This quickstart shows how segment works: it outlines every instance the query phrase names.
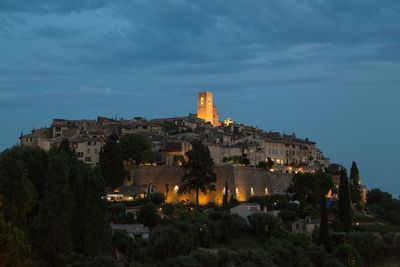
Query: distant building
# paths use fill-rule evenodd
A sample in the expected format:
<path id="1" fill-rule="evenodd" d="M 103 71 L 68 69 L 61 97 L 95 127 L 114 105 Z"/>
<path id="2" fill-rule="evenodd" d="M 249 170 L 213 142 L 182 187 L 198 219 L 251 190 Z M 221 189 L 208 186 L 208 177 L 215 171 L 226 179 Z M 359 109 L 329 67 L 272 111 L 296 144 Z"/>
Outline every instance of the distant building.
<path id="1" fill-rule="evenodd" d="M 320 228 L 320 219 L 312 219 L 311 217 L 307 217 L 304 219 L 300 219 L 296 221 L 291 224 L 291 232 L 294 233 L 301 233 L 311 236 L 314 230 L 316 230 Z"/>
<path id="2" fill-rule="evenodd" d="M 256 127 L 237 123 L 232 119 L 226 119 L 223 125 L 220 121 L 216 106 L 214 105 L 212 92 L 200 92 L 198 96 L 197 114 L 189 114 L 188 116 L 167 118 L 159 118 L 148 120 L 142 117 L 135 117 L 131 119 L 97 117 L 99 118 L 91 120 L 76 120 L 54 119 L 50 127 L 32 130 L 30 134 L 20 136 L 21 145 L 39 147 L 47 151 L 59 145 L 63 139 L 68 139 L 78 158 L 90 166 L 95 166 L 99 161 L 99 154 L 103 146 L 110 135 L 116 135 L 120 137 L 129 134 L 138 134 L 148 137 L 153 145 L 152 150 L 154 156 L 148 164 L 175 166 L 180 166 L 186 158 L 186 153 L 191 150 L 191 142 L 196 139 L 201 140 L 209 149 L 215 165 L 225 165 L 257 167 L 262 162 L 274 162 L 269 171 L 284 173 L 312 172 L 324 169 L 330 165 L 329 161 L 317 147 L 315 143 L 307 138 L 303 139 L 299 138 L 294 134 L 289 135 L 276 132 L 266 132 Z"/>
<path id="3" fill-rule="evenodd" d="M 111 223 L 111 228 L 113 232 L 115 232 L 119 231 L 124 232 L 130 237 L 134 239 L 136 238 L 140 238 L 146 240 L 150 239 L 149 238 L 149 228 L 141 224 L 115 224 Z"/>
<path id="4" fill-rule="evenodd" d="M 230 213 L 232 214 L 236 214 L 243 218 L 247 220 L 248 218 L 248 216 L 259 213 L 267 213 L 266 206 L 263 211 L 262 208 L 261 210 L 260 204 L 254 203 L 242 203 L 240 205 L 230 209 Z"/>

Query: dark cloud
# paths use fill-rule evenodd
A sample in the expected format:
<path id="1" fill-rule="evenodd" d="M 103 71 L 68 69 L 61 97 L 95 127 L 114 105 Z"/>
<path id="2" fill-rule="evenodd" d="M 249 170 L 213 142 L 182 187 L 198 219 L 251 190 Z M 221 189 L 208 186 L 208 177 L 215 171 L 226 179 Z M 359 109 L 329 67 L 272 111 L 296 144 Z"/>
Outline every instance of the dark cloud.
<path id="1" fill-rule="evenodd" d="M 0 119 L 7 134 L 0 144 L 1 149 L 14 142 L 21 128 L 44 126 L 54 117 L 94 117 L 98 115 L 143 116 L 151 117 L 180 115 L 195 111 L 195 92 L 202 90 L 211 90 L 215 92 L 222 117 L 226 115 L 242 122 L 255 124 L 266 129 L 293 131 L 315 138 L 330 157 L 337 161 L 360 159 L 360 166 L 365 166 L 367 181 L 373 184 L 373 177 L 380 174 L 372 166 L 378 165 L 395 177 L 395 152 L 384 151 L 384 147 L 399 147 L 398 138 L 400 128 L 392 122 L 397 121 L 400 77 L 400 0 L 254 0 L 250 1 L 236 0 L 225 1 L 205 0 L 114 0 L 0 0 Z M 381 143 L 375 143 L 383 131 L 388 135 Z M 384 175 L 387 183 L 393 185 L 388 173 Z M 355 135 L 362 136 L 366 141 L 361 144 Z M 316 120 L 324 125 L 315 125 Z M 374 155 L 372 160 L 365 155 Z"/>
<path id="2" fill-rule="evenodd" d="M 33 30 L 35 34 L 41 37 L 55 40 L 64 39 L 68 39 L 74 37 L 78 37 L 82 33 L 81 30 L 68 28 L 59 27 L 51 25 L 49 25 L 39 28 Z"/>
<path id="3" fill-rule="evenodd" d="M 104 0 L 81 0 L 77 1 L 65 0 L 33 0 L 35 1 L 27 0 L 0 0 L 0 13 L 14 12 L 33 13 L 45 14 L 46 13 L 64 13 L 77 12 L 85 10 L 96 9 L 104 6 L 110 1 Z"/>

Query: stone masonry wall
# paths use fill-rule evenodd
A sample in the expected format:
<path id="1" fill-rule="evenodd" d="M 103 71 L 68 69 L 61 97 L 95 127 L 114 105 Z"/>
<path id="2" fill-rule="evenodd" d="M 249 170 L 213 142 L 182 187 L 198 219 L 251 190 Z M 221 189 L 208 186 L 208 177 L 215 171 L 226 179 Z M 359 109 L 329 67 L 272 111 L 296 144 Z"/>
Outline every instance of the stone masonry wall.
<path id="1" fill-rule="evenodd" d="M 251 196 L 260 196 L 270 194 L 284 193 L 291 182 L 292 174 L 271 172 L 256 168 L 225 166 L 216 166 L 214 170 L 217 176 L 216 189 L 217 190 L 200 195 L 200 204 L 206 204 L 212 202 L 221 205 L 226 181 L 228 184 L 228 192 L 229 198 L 233 193 L 239 201 L 245 201 Z M 182 167 L 170 166 L 134 166 L 129 171 L 129 177 L 134 185 L 152 185 L 157 192 L 165 194 L 167 198 L 167 202 L 175 202 L 185 200 L 193 202 L 195 201 L 194 191 L 192 194 L 178 195 L 177 192 L 183 172 Z"/>

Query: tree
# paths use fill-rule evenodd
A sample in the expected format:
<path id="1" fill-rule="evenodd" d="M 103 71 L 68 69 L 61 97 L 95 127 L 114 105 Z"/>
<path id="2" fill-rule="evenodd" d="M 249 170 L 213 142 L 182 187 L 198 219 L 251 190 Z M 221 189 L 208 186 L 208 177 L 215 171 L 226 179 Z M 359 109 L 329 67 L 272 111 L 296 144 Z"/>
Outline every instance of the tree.
<path id="1" fill-rule="evenodd" d="M 324 245 L 324 246 L 327 251 L 331 250 L 329 234 L 328 217 L 326 198 L 325 194 L 321 194 L 321 202 L 320 200 L 321 206 L 320 210 L 321 216 L 321 220 L 319 232 L 319 240 L 320 244 Z"/>
<path id="2" fill-rule="evenodd" d="M 244 165 L 246 166 L 250 164 L 250 160 L 247 157 L 243 156 L 232 156 L 228 158 L 226 157 L 224 157 L 223 161 L 230 164 L 239 164 Z"/>
<path id="3" fill-rule="evenodd" d="M 60 255 L 65 255 L 72 252 L 71 226 L 73 215 L 73 197 L 69 182 L 68 154 L 61 150 L 50 157 L 44 194 L 39 206 L 39 214 L 34 223 L 35 227 L 34 237 L 36 247 L 38 248 L 40 257 L 45 260 L 50 266 L 58 266 Z"/>
<path id="4" fill-rule="evenodd" d="M 46 175 L 48 162 L 48 158 L 47 153 L 43 150 L 37 147 L 30 147 L 24 146 L 20 147 L 21 151 L 21 158 L 25 166 L 26 170 L 26 174 L 33 184 L 34 185 L 38 195 L 39 201 L 43 194 Z"/>
<path id="5" fill-rule="evenodd" d="M 157 208 L 154 204 L 150 203 L 148 203 L 141 208 L 140 209 L 137 215 L 138 219 L 139 222 L 147 226 L 154 226 L 160 222 L 160 217 L 157 212 Z"/>
<path id="6" fill-rule="evenodd" d="M 231 196 L 229 200 L 229 206 L 230 208 L 235 207 L 240 205 L 240 203 L 237 199 L 234 194 L 231 194 Z"/>
<path id="7" fill-rule="evenodd" d="M 347 232 L 351 230 L 352 222 L 352 212 L 351 201 L 350 197 L 349 184 L 346 169 L 342 168 L 340 177 L 339 194 L 339 218 L 344 227 L 344 230 Z"/>
<path id="8" fill-rule="evenodd" d="M 360 185 L 361 185 L 361 181 L 359 172 L 356 162 L 353 161 L 352 164 L 350 174 L 350 178 L 353 183 L 353 184 Z"/>
<path id="9" fill-rule="evenodd" d="M 343 243 L 334 249 L 334 255 L 343 262 L 349 267 L 359 267 L 363 266 L 362 261 L 362 259 L 358 251 L 349 244 Z"/>
<path id="10" fill-rule="evenodd" d="M 321 194 L 327 194 L 333 187 L 332 177 L 328 174 L 323 172 L 318 172 L 316 173 L 298 173 L 293 176 L 292 182 L 288 190 L 289 192 L 294 194 L 297 199 L 302 202 L 306 202 L 310 204 L 314 207 L 317 207 L 320 201 Z"/>
<path id="11" fill-rule="evenodd" d="M 292 210 L 286 209 L 284 210 L 282 210 L 279 214 L 280 219 L 281 217 L 282 222 L 287 223 L 291 223 L 299 219 L 299 217 L 298 213 Z"/>
<path id="12" fill-rule="evenodd" d="M 151 151 L 152 147 L 152 143 L 150 139 L 147 137 L 142 135 L 134 134 L 127 134 L 129 135 L 125 135 L 120 138 L 120 143 L 122 154 L 124 160 L 132 160 L 135 164 L 139 164 L 144 163 L 145 157 L 144 159 L 144 154 L 147 152 Z"/>
<path id="13" fill-rule="evenodd" d="M 125 177 L 125 172 L 123 162 L 122 154 L 120 146 L 117 142 L 116 136 L 112 135 L 106 143 L 100 152 L 100 158 L 99 162 L 102 172 L 103 177 L 107 186 L 113 189 L 123 184 Z"/>
<path id="14" fill-rule="evenodd" d="M 175 257 L 181 254 L 185 254 L 189 253 L 193 245 L 193 240 L 191 240 L 189 236 L 173 227 L 169 226 L 158 226 L 153 228 L 150 237 L 149 243 L 151 252 L 152 252 L 154 257 L 163 260 L 170 257 Z"/>
<path id="15" fill-rule="evenodd" d="M 181 194 L 191 192 L 191 190 L 195 190 L 196 203 L 197 207 L 199 203 L 199 195 L 200 191 L 206 194 L 207 190 L 215 190 L 216 176 L 213 170 L 214 162 L 210 154 L 208 147 L 203 145 L 199 140 L 194 140 L 192 143 L 192 150 L 186 153 L 188 160 L 183 164 L 184 174 L 181 180 L 178 193 Z"/>
<path id="16" fill-rule="evenodd" d="M 73 186 L 74 198 L 74 210 L 72 234 L 75 251 L 81 254 L 89 256 L 106 255 L 110 251 L 111 233 L 107 203 L 104 198 L 105 192 L 105 185 L 99 169 L 92 169 L 89 167 L 82 164 L 81 167 L 81 175 L 75 179 Z"/>
<path id="17" fill-rule="evenodd" d="M 223 199 L 222 207 L 225 209 L 229 209 L 229 205 L 228 192 L 229 194 L 228 190 L 229 190 L 228 186 L 228 182 L 225 182 L 224 192 Z"/>
<path id="18" fill-rule="evenodd" d="M 69 139 L 65 138 L 66 139 L 63 139 L 59 147 L 59 151 L 63 151 L 67 154 L 69 155 L 73 154 L 73 152 L 71 148 L 71 145 Z"/>
<path id="19" fill-rule="evenodd" d="M 262 235 L 267 233 L 270 234 L 279 229 L 280 225 L 279 220 L 272 216 L 265 213 L 256 213 L 249 216 L 248 217 L 249 227 L 253 234 L 258 235 Z"/>
<path id="20" fill-rule="evenodd" d="M 385 206 L 389 205 L 392 201 L 392 196 L 390 193 L 384 192 L 377 188 L 375 188 L 370 190 L 369 190 L 367 194 L 367 205 L 373 205 L 375 204 Z"/>
<path id="21" fill-rule="evenodd" d="M 26 216 L 28 212 L 30 212 L 37 202 L 37 193 L 34 186 L 26 174 L 26 167 L 21 159 L 20 147 L 14 147 L 14 148 L 6 150 L 0 155 L 0 208 L 3 212 L 4 218 L 5 221 L 17 226 L 21 228 L 21 229 L 26 228 Z"/>
<path id="22" fill-rule="evenodd" d="M 4 221 L 2 214 L 0 214 L 0 266 L 11 267 L 26 266 L 28 259 L 30 255 L 30 248 L 26 241 L 25 237 L 23 232 L 14 226 Z"/>
<path id="23" fill-rule="evenodd" d="M 275 164 L 273 160 L 269 157 L 267 159 L 267 166 L 268 170 L 272 169 L 272 168 L 274 165 Z"/>
<path id="24" fill-rule="evenodd" d="M 258 163 L 258 167 L 261 168 L 268 170 L 269 170 L 273 167 L 274 163 L 274 161 L 270 158 L 268 157 L 266 161 L 261 161 Z"/>
<path id="25" fill-rule="evenodd" d="M 350 178 L 351 184 L 350 188 L 351 198 L 353 203 L 360 204 L 361 200 L 361 189 L 360 187 L 361 183 L 359 171 L 357 165 L 353 160 L 350 173 Z"/>

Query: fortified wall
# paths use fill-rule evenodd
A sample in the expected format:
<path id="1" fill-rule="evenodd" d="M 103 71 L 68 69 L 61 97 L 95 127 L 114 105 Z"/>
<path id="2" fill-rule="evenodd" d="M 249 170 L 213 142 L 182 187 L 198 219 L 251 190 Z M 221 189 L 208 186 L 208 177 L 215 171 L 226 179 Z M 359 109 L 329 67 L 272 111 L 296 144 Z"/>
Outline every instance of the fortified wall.
<path id="1" fill-rule="evenodd" d="M 217 166 L 213 168 L 217 176 L 216 190 L 205 194 L 201 193 L 199 197 L 200 204 L 206 204 L 212 202 L 218 204 L 222 203 L 226 182 L 228 185 L 228 197 L 230 198 L 232 194 L 240 201 L 245 201 L 252 196 L 261 196 L 271 194 L 281 194 L 285 192 L 289 185 L 292 179 L 292 174 L 287 173 L 269 172 L 262 169 L 246 167 Z M 178 191 L 181 178 L 183 174 L 183 168 L 174 166 L 134 166 L 129 169 L 128 174 L 133 186 L 152 186 L 156 192 L 163 193 L 166 197 L 166 201 L 170 203 L 184 200 L 194 202 L 195 198 L 194 192 L 191 194 L 178 195 Z"/>

